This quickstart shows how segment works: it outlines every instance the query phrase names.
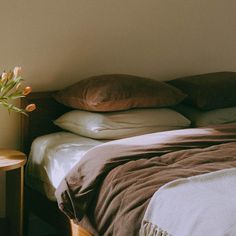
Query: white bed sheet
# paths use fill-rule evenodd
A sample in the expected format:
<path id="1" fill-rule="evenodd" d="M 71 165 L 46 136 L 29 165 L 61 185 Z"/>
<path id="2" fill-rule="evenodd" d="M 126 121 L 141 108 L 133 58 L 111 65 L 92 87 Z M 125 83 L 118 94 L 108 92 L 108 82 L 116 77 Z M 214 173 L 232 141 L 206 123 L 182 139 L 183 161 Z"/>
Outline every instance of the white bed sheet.
<path id="1" fill-rule="evenodd" d="M 26 168 L 26 183 L 32 188 L 39 191 L 45 195 L 51 200 L 54 201 L 56 200 L 55 195 L 55 191 L 58 186 L 63 178 L 71 169 L 75 164 L 79 162 L 85 153 L 92 148 L 105 142 L 105 141 L 91 139 L 70 133 L 66 132 L 57 132 L 36 138 L 32 144 L 30 153 Z"/>

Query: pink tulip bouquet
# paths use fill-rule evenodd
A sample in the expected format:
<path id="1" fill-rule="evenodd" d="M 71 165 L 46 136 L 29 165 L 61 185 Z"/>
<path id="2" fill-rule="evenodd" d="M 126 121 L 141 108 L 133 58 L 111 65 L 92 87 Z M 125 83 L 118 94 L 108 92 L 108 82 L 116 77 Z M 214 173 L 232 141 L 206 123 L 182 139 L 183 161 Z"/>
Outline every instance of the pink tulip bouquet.
<path id="1" fill-rule="evenodd" d="M 36 109 L 36 105 L 34 104 L 30 104 L 23 109 L 16 106 L 11 103 L 11 101 L 25 97 L 32 91 L 31 87 L 27 86 L 28 87 L 21 88 L 21 84 L 23 80 L 21 76 L 21 67 L 15 67 L 13 71 L 5 72 L 2 73 L 0 80 L 0 105 L 1 105 L 9 110 L 9 112 L 12 111 L 18 112 L 28 116 L 28 112 L 30 112 Z"/>

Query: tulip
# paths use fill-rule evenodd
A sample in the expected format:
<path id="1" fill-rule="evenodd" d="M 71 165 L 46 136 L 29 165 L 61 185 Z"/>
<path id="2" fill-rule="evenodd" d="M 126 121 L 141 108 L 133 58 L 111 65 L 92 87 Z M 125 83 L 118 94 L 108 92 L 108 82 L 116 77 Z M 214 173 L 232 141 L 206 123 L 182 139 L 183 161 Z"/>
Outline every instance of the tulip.
<path id="1" fill-rule="evenodd" d="M 21 74 L 22 68 L 19 66 L 18 66 L 14 68 L 13 72 L 15 77 L 17 77 Z"/>
<path id="2" fill-rule="evenodd" d="M 13 79 L 14 73 L 11 71 L 10 70 L 7 74 L 7 79 L 8 81 L 12 79 Z"/>
<path id="3" fill-rule="evenodd" d="M 25 87 L 22 93 L 24 96 L 28 95 L 30 92 L 31 94 L 32 88 L 28 86 L 26 87 Z"/>
<path id="4" fill-rule="evenodd" d="M 3 83 L 7 81 L 8 77 L 8 74 L 5 72 L 3 72 L 1 76 L 1 80 Z"/>
<path id="5" fill-rule="evenodd" d="M 36 105 L 34 104 L 30 104 L 28 105 L 27 105 L 25 109 L 27 112 L 31 112 L 35 110 L 36 109 Z"/>

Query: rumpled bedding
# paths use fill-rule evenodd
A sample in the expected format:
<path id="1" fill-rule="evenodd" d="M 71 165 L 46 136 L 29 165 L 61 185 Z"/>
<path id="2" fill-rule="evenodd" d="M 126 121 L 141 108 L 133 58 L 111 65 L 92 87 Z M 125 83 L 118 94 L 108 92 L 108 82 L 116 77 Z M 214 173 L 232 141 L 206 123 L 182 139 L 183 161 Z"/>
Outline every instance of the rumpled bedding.
<path id="1" fill-rule="evenodd" d="M 65 214 L 85 228 L 94 235 L 109 236 L 107 235 L 120 236 L 127 236 L 138 235 L 144 215 L 151 198 L 158 189 L 165 184 L 175 180 L 208 173 L 220 170 L 232 168 L 236 168 L 236 125 L 225 125 L 212 127 L 179 130 L 156 133 L 129 138 L 110 142 L 97 146 L 85 154 L 83 158 L 62 181 L 56 191 L 56 195 L 59 207 Z"/>
<path id="2" fill-rule="evenodd" d="M 44 135 L 36 138 L 32 144 L 31 149 L 27 163 L 26 168 L 26 176 L 25 180 L 27 185 L 33 189 L 38 191 L 45 195 L 52 201 L 56 201 L 55 195 L 55 191 L 61 181 L 74 165 L 79 162 L 85 153 L 90 149 L 97 145 L 104 143 L 103 141 L 95 140 L 70 133 L 66 132 L 58 132 L 50 134 Z"/>

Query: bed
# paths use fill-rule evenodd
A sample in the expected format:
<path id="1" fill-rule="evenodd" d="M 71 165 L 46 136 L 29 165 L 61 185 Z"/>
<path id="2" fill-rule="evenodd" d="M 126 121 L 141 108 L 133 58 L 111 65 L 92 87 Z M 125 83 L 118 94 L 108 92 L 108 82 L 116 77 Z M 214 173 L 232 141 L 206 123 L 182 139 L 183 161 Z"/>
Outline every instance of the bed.
<path id="1" fill-rule="evenodd" d="M 163 210 L 161 220 L 152 211 L 152 204 L 158 207 L 160 197 L 167 198 L 165 194 L 169 191 L 175 189 L 174 195 L 182 194 L 181 185 L 200 181 L 193 176 L 205 178 L 199 182 L 208 184 L 208 179 L 215 179 L 219 182 L 218 178 L 222 176 L 221 171 L 230 170 L 222 175 L 231 177 L 235 174 L 230 172 L 236 167 L 236 124 L 227 124 L 209 127 L 173 130 L 173 131 L 156 132 L 112 141 L 98 143 L 86 152 L 83 157 L 57 185 L 56 196 L 58 203 L 52 201 L 39 191 L 26 186 L 26 209 L 30 209 L 61 230 L 66 235 L 139 235 L 174 235 L 171 227 L 168 223 L 166 213 L 169 208 Z M 58 117 L 71 109 L 55 101 L 52 97 L 53 92 L 35 93 L 28 97 L 26 102 L 35 102 L 39 109 L 28 118 L 23 120 L 24 151 L 28 153 L 33 139 L 39 136 L 55 132 L 62 131 L 51 122 Z M 176 205 L 182 205 L 181 198 L 176 198 Z M 181 210 L 176 208 L 174 212 L 178 216 Z M 217 176 L 211 176 L 211 173 L 217 173 Z M 180 188 L 173 188 L 173 186 L 180 186 Z M 192 221 L 193 226 L 197 221 Z"/>

